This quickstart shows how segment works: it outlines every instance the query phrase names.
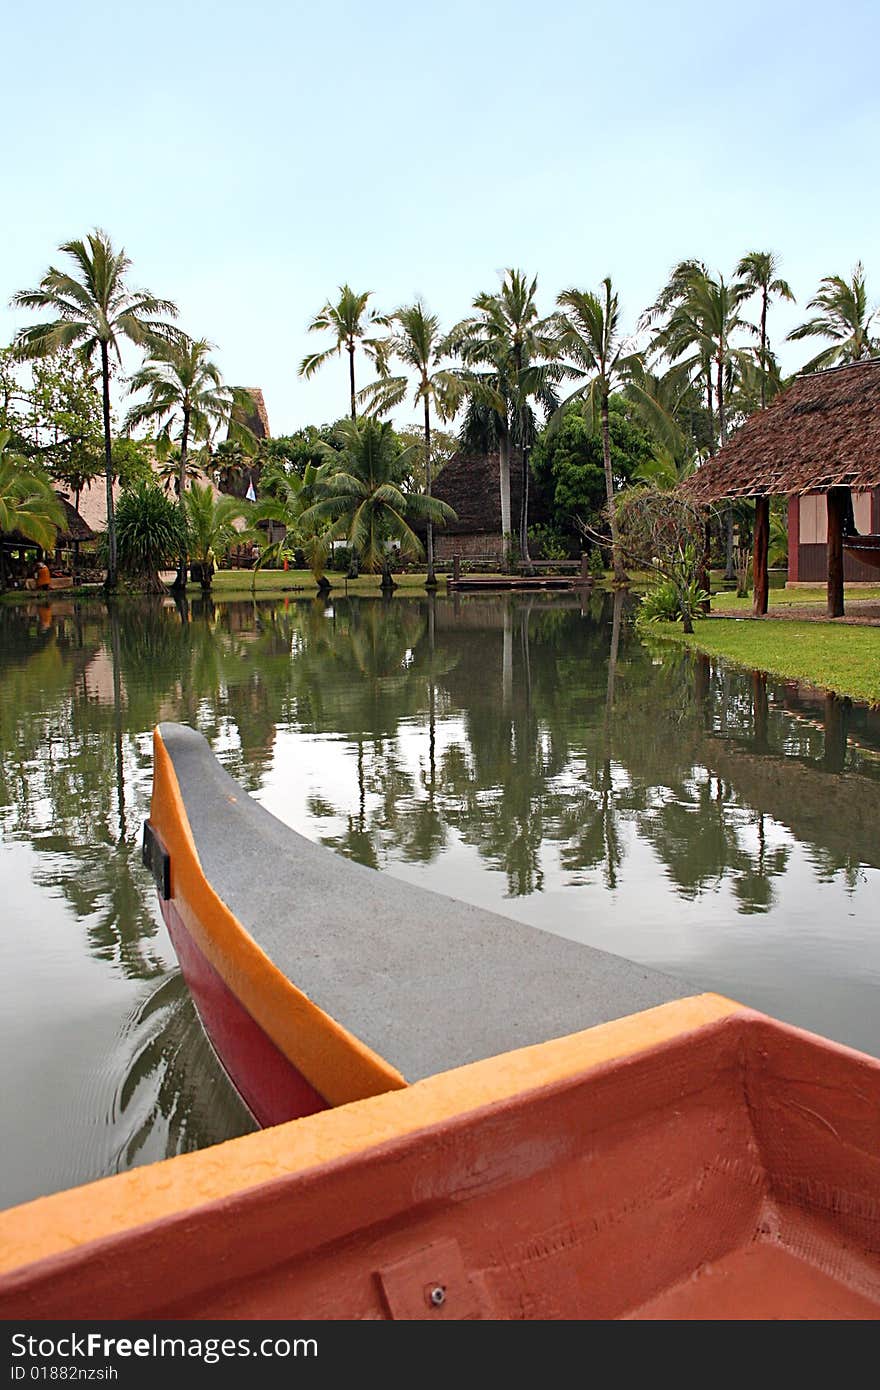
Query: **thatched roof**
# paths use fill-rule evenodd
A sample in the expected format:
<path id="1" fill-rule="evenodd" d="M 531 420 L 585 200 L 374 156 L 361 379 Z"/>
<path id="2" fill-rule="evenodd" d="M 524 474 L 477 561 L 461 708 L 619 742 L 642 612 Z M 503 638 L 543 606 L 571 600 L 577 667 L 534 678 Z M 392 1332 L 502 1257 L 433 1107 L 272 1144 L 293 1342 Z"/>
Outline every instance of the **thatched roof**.
<path id="1" fill-rule="evenodd" d="M 711 503 L 730 497 L 795 494 L 841 486 L 867 490 L 880 485 L 880 358 L 797 377 L 765 410 L 750 417 L 720 453 L 707 462 L 680 486 L 697 503 Z"/>
<path id="2" fill-rule="evenodd" d="M 66 494 L 56 490 L 56 494 L 64 509 L 66 516 L 66 525 L 59 533 L 58 537 L 59 541 L 69 541 L 86 542 L 95 539 L 95 534 L 75 506 L 71 503 Z"/>
<path id="3" fill-rule="evenodd" d="M 244 424 L 258 439 L 270 439 L 270 430 L 267 411 L 261 388 L 240 388 L 247 391 L 253 401 L 253 410 L 247 413 L 237 408 L 233 410 L 233 416 L 240 424 Z"/>
<path id="4" fill-rule="evenodd" d="M 443 528 L 445 534 L 501 534 L 499 457 L 497 453 L 483 454 L 458 451 L 444 467 L 432 488 L 433 495 L 451 506 L 456 513 L 458 519 Z M 511 517 L 514 530 L 518 527 L 521 503 L 521 455 L 514 450 L 511 459 Z M 544 512 L 538 500 L 533 478 L 530 487 L 530 516 L 533 521 L 544 520 Z"/>

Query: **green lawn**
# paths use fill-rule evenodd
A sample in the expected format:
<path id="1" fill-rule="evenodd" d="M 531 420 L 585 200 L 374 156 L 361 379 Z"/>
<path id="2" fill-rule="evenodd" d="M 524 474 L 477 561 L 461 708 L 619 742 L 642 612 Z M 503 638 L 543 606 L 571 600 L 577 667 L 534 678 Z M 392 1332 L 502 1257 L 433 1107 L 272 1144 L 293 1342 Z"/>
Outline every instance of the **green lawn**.
<path id="1" fill-rule="evenodd" d="M 655 627 L 658 635 L 751 668 L 757 668 L 785 678 L 799 679 L 872 704 L 880 704 L 880 628 L 832 625 L 824 623 L 766 619 L 759 621 L 698 621 L 694 636 L 686 636 L 677 625 L 665 624 Z"/>
<path id="2" fill-rule="evenodd" d="M 805 605 L 825 607 L 827 596 L 825 585 L 801 589 L 772 588 L 769 597 L 770 610 L 779 609 L 788 610 Z M 752 612 L 752 596 L 738 598 L 734 591 L 712 592 L 712 609 L 720 612 L 739 611 Z M 845 590 L 845 600 L 848 603 L 880 600 L 880 585 L 865 588 Z"/>

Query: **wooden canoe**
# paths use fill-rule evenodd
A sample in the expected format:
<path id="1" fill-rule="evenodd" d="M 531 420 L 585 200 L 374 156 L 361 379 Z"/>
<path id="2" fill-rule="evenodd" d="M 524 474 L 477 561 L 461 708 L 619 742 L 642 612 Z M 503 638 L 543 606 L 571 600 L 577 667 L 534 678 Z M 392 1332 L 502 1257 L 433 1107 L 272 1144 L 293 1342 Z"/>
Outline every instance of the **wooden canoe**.
<path id="1" fill-rule="evenodd" d="M 204 737 L 186 727 L 163 723 L 156 731 L 154 784 L 149 823 L 145 832 L 145 859 L 155 874 L 163 915 L 204 1027 L 227 1073 L 259 1123 L 272 1124 L 393 1089 L 489 1056 L 573 1032 L 693 992 L 683 981 L 367 869 L 303 838 L 265 811 L 221 768 Z"/>
<path id="2" fill-rule="evenodd" d="M 880 1302 L 880 1063 L 763 1017 L 718 997 L 705 994 L 447 1072 L 412 1085 L 30 1203 L 0 1215 L 0 1317 L 7 1319 L 774 1319 L 875 1319 Z"/>
<path id="3" fill-rule="evenodd" d="M 292 1111 L 303 1115 L 218 1146 L 134 1170 L 0 1213 L 0 1318 L 9 1319 L 875 1319 L 880 1306 L 880 1062 L 762 1016 L 715 994 L 686 994 L 682 983 L 342 862 L 278 824 L 222 772 L 202 739 L 173 725 L 156 735 L 156 775 L 145 854 L 201 1016 L 236 1084 L 265 1121 Z"/>
<path id="4" fill-rule="evenodd" d="M 843 537 L 843 549 L 869 567 L 880 569 L 880 534 L 864 534 L 852 533 Z"/>

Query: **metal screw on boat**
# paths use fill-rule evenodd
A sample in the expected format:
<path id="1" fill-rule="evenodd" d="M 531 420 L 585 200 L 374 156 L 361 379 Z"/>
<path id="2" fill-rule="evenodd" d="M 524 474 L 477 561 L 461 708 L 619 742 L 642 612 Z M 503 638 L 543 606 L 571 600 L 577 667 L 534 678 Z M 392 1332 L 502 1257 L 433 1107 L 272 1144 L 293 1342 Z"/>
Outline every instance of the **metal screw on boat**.
<path id="1" fill-rule="evenodd" d="M 438 1285 L 432 1288 L 429 1295 L 429 1300 L 432 1306 L 439 1307 L 445 1303 L 446 1297 L 446 1291 L 444 1286 Z"/>

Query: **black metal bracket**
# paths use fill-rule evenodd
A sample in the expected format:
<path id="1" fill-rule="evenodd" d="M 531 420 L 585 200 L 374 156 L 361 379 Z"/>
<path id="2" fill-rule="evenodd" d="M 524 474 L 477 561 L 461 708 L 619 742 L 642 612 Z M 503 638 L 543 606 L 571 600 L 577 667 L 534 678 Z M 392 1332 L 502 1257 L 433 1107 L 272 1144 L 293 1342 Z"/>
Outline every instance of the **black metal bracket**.
<path id="1" fill-rule="evenodd" d="M 151 873 L 161 899 L 167 902 L 171 897 L 171 868 L 170 857 L 160 837 L 149 821 L 145 821 L 143 827 L 142 860 L 145 868 Z"/>

